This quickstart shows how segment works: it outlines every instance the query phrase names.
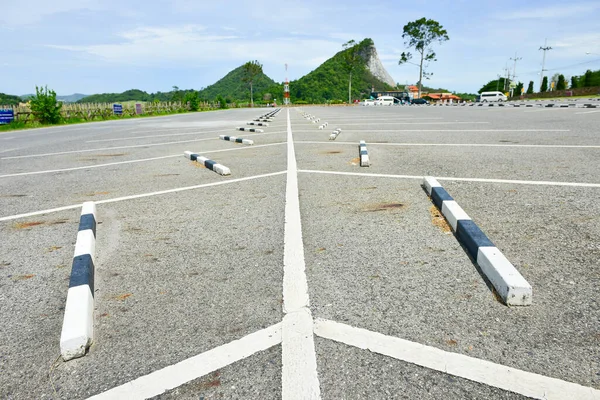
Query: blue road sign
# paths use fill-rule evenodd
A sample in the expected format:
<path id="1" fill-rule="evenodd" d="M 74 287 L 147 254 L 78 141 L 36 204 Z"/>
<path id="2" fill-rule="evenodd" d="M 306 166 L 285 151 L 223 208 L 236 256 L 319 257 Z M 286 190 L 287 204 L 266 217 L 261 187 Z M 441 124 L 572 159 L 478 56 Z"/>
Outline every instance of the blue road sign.
<path id="1" fill-rule="evenodd" d="M 113 111 L 114 115 L 122 115 L 123 109 L 122 105 L 120 104 L 113 104 Z"/>
<path id="2" fill-rule="evenodd" d="M 14 111 L 11 109 L 0 109 L 0 124 L 7 124 L 11 123 L 14 119 Z"/>

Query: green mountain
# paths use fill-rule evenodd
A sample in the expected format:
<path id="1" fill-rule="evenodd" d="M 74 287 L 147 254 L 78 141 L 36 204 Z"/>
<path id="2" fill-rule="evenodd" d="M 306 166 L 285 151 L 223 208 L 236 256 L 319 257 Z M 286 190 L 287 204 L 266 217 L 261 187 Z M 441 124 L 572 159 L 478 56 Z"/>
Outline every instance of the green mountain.
<path id="1" fill-rule="evenodd" d="M 4 94 L 5 93 L 0 93 L 0 108 L 1 106 L 10 105 L 17 105 L 21 102 L 23 101 L 19 96 Z"/>
<path id="2" fill-rule="evenodd" d="M 152 101 L 152 96 L 146 92 L 136 89 L 132 89 L 121 93 L 106 93 L 90 95 L 83 98 L 77 101 L 77 103 L 106 103 L 113 102 L 136 101 Z"/>
<path id="3" fill-rule="evenodd" d="M 203 89 L 199 93 L 201 99 L 213 100 L 219 95 L 228 100 L 235 100 L 250 101 L 250 89 L 249 84 L 242 81 L 244 71 L 242 65 L 230 72 L 214 84 Z M 270 88 L 278 84 L 263 73 L 255 78 L 253 85 L 254 101 L 261 101 L 265 93 L 269 92 Z M 282 89 L 278 92 L 271 93 L 277 98 L 277 93 L 282 93 Z"/>
<path id="4" fill-rule="evenodd" d="M 351 48 L 339 52 L 310 73 L 295 81 L 290 82 L 290 88 L 291 102 L 304 101 L 311 103 L 320 103 L 326 101 L 348 101 L 348 89 L 349 75 L 345 68 L 344 53 L 351 51 Z M 368 97 L 372 88 L 379 90 L 389 90 L 394 89 L 393 82 L 379 60 L 372 40 L 367 38 L 353 47 L 358 47 L 360 59 L 358 66 L 352 75 L 352 98 L 357 99 Z"/>

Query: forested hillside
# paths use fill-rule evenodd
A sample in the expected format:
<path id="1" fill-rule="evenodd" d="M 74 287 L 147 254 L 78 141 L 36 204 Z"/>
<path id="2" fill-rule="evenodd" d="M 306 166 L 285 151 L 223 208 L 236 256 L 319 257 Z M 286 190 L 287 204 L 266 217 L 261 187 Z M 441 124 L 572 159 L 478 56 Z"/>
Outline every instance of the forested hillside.
<path id="1" fill-rule="evenodd" d="M 230 72 L 218 81 L 202 90 L 199 93 L 201 99 L 214 100 L 217 96 L 221 96 L 227 100 L 250 101 L 250 89 L 249 84 L 244 82 L 242 78 L 244 74 L 243 65 Z M 262 72 L 255 79 L 253 83 L 254 101 L 261 101 L 266 93 L 268 93 L 275 98 L 281 98 L 282 94 L 282 88 L 278 91 L 278 84 Z M 272 87 L 277 91 L 271 94 L 270 90 Z"/>
<path id="2" fill-rule="evenodd" d="M 290 83 L 291 102 L 305 101 L 311 103 L 321 103 L 325 101 L 348 101 L 348 89 L 349 75 L 346 71 L 344 53 L 352 51 L 352 47 L 341 51 L 304 77 Z M 372 75 L 366 66 L 369 55 L 369 48 L 373 45 L 373 41 L 368 38 L 353 46 L 359 49 L 360 61 L 352 75 L 352 98 L 357 99 L 368 97 L 373 86 L 376 90 L 388 90 L 393 88 Z"/>
<path id="3" fill-rule="evenodd" d="M 23 101 L 19 96 L 4 94 L 5 93 L 0 93 L 0 106 L 5 105 L 17 105 L 21 102 Z"/>

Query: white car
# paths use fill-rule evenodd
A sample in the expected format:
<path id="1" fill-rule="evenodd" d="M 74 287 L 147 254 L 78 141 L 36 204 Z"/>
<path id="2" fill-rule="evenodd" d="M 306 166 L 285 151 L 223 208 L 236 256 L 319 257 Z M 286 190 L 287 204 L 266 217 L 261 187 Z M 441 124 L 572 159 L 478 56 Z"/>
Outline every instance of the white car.
<path id="1" fill-rule="evenodd" d="M 395 100 L 394 97 L 390 96 L 381 96 L 376 100 L 375 101 L 375 105 L 391 106 L 394 105 Z"/>
<path id="2" fill-rule="evenodd" d="M 364 99 L 364 100 L 360 102 L 360 105 L 365 106 L 371 106 L 375 105 L 375 100 L 368 99 Z"/>

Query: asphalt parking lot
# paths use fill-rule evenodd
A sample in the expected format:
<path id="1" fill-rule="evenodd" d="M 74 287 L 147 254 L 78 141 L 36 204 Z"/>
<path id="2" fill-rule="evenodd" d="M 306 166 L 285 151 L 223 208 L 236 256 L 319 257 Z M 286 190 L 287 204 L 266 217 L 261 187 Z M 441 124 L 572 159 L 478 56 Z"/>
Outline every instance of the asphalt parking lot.
<path id="1" fill-rule="evenodd" d="M 106 398 L 215 399 L 225 398 L 438 399 L 600 398 L 600 142 L 600 110 L 574 108 L 444 107 L 284 107 L 260 134 L 234 130 L 271 109 L 241 109 L 0 133 L 0 354 L 0 399 L 51 398 L 63 399 Z M 533 305 L 509 308 L 498 298 L 421 187 L 422 176 L 435 176 L 533 287 Z M 59 341 L 81 204 L 89 200 L 97 204 L 94 342 L 84 357 L 65 362 L 60 359 Z M 221 176 L 182 156 L 187 149 L 231 168 L 231 176 Z M 359 167 L 358 141 L 366 140 L 371 167 Z M 253 147 L 218 139 L 222 134 L 253 139 Z M 329 123 L 323 130 L 303 116 L 305 112 Z M 327 140 L 333 128 L 342 128 L 336 140 Z M 446 360 L 447 366 L 435 367 L 438 359 Z"/>

